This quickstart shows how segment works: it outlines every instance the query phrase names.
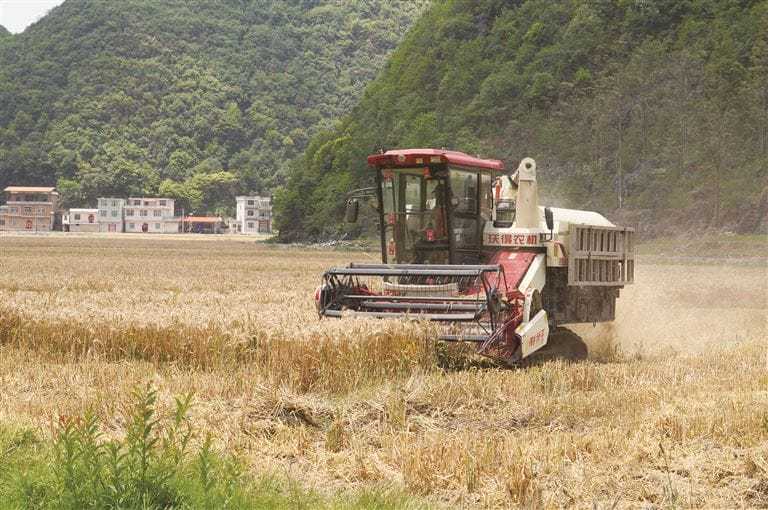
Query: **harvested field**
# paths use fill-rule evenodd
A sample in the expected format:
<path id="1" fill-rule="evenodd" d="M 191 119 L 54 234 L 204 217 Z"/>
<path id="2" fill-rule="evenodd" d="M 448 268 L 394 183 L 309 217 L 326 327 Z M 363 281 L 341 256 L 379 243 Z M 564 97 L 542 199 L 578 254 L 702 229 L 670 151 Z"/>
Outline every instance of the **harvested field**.
<path id="1" fill-rule="evenodd" d="M 377 321 L 318 321 L 311 296 L 325 268 L 352 260 L 377 260 L 377 254 L 270 246 L 245 240 L 83 236 L 5 237 L 0 238 L 0 425 L 33 426 L 47 434 L 55 420 L 94 409 L 104 421 L 107 434 L 120 435 L 125 428 L 124 409 L 132 388 L 151 381 L 160 392 L 162 408 L 171 413 L 174 395 L 194 391 L 196 404 L 191 413 L 195 425 L 214 434 L 218 447 L 242 457 L 254 473 L 275 473 L 327 494 L 377 486 L 406 491 L 416 504 L 474 507 L 639 506 L 768 507 L 768 267 L 766 259 L 683 261 L 640 255 L 636 285 L 623 291 L 615 326 L 579 326 L 591 348 L 591 361 L 578 364 L 551 363 L 524 370 L 457 368 L 451 353 L 432 345 L 429 326 Z"/>

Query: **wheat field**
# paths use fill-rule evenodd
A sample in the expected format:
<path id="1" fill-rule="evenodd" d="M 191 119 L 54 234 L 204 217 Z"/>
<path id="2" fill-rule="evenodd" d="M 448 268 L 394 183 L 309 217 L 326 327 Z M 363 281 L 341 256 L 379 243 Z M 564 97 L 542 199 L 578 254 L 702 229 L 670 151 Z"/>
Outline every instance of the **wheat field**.
<path id="1" fill-rule="evenodd" d="M 150 381 L 159 392 L 162 409 L 172 413 L 173 396 L 194 391 L 193 422 L 215 435 L 216 447 L 241 457 L 252 472 L 278 474 L 311 489 L 331 494 L 373 487 L 403 491 L 413 498 L 414 506 L 507 508 L 512 507 L 768 507 L 768 268 L 765 260 L 688 263 L 641 255 L 634 286 L 623 289 L 615 325 L 576 327 L 591 348 L 590 361 L 574 364 L 554 362 L 515 371 L 468 363 L 457 350 L 435 345 L 429 325 L 366 320 L 319 321 L 311 298 L 324 269 L 352 261 L 376 261 L 377 254 L 275 246 L 236 238 L 55 236 L 0 236 L 0 424 L 31 426 L 48 433 L 58 419 L 94 411 L 101 417 L 105 434 L 119 436 L 125 429 L 125 406 L 133 389 Z"/>

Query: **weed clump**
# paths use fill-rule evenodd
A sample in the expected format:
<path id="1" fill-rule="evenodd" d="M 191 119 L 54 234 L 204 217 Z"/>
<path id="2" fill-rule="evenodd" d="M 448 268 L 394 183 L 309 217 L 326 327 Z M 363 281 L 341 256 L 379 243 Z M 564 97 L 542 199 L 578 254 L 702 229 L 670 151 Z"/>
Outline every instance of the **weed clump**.
<path id="1" fill-rule="evenodd" d="M 157 415 L 157 391 L 148 386 L 134 391 L 132 408 L 124 438 L 107 439 L 100 430 L 100 422 L 92 412 L 80 417 L 60 416 L 50 448 L 18 476 L 6 496 L 25 508 L 85 509 L 94 508 L 136 508 L 155 509 L 178 508 L 239 508 L 247 506 L 249 491 L 241 482 L 242 471 L 236 460 L 218 454 L 213 450 L 211 436 L 206 436 L 198 447 L 191 447 L 195 434 L 188 418 L 192 395 L 176 398 L 174 414 L 165 420 Z M 37 441 L 26 431 L 5 444 L 28 444 Z M 9 458 L 13 452 L 6 446 L 6 454 Z"/>

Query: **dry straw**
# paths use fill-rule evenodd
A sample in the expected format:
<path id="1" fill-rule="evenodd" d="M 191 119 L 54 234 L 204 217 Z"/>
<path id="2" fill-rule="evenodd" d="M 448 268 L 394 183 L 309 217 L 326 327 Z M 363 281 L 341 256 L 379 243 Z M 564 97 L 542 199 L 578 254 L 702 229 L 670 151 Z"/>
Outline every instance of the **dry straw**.
<path id="1" fill-rule="evenodd" d="M 0 244 L 0 422 L 44 426 L 58 415 L 78 415 L 93 407 L 100 415 L 107 436 L 125 433 L 121 410 L 135 387 L 151 381 L 159 390 L 158 413 L 173 413 L 173 396 L 194 391 L 197 404 L 189 414 L 196 427 L 213 433 L 219 446 L 243 457 L 254 472 L 275 472 L 325 492 L 363 487 L 398 487 L 435 504 L 451 507 L 754 507 L 768 505 L 768 368 L 766 364 L 767 284 L 764 267 L 638 266 L 638 285 L 623 290 L 616 327 L 589 338 L 594 359 L 580 364 L 552 363 L 519 371 L 491 368 L 435 346 L 429 325 L 395 322 L 318 320 L 311 297 L 323 269 L 347 262 L 351 254 L 266 247 L 234 241 L 198 242 L 177 240 L 4 237 Z M 718 283 L 729 300 L 717 300 L 711 288 L 716 274 L 728 275 Z M 370 260 L 374 255 L 356 253 L 354 258 Z"/>

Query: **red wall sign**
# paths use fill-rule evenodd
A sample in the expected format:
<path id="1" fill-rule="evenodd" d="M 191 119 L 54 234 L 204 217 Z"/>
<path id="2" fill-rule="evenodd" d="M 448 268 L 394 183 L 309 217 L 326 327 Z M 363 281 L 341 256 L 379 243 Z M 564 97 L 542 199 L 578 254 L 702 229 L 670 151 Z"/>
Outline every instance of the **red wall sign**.
<path id="1" fill-rule="evenodd" d="M 512 246 L 533 246 L 538 245 L 538 236 L 535 234 L 511 234 L 487 233 L 485 236 L 485 245 Z"/>

